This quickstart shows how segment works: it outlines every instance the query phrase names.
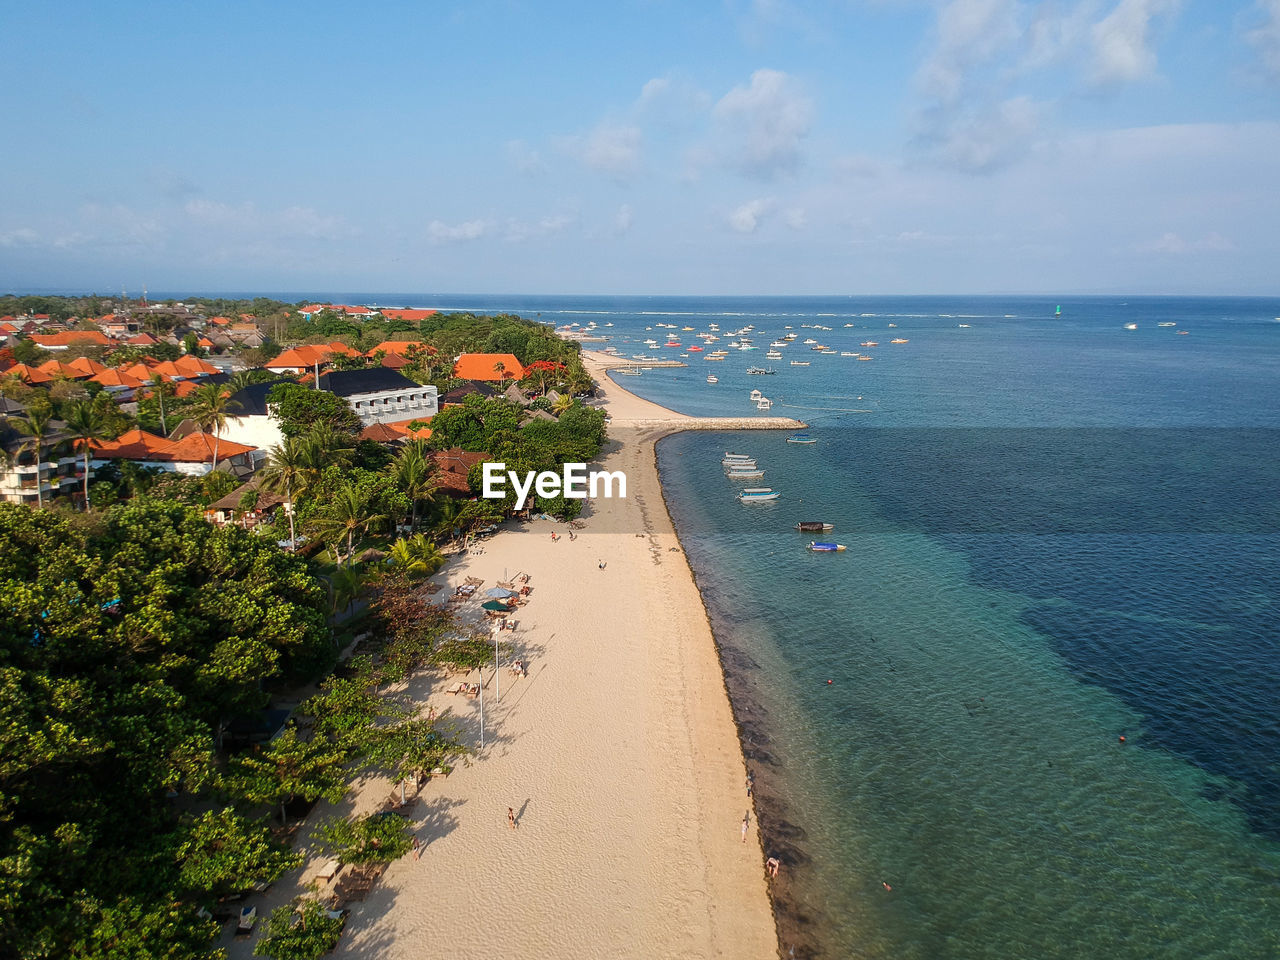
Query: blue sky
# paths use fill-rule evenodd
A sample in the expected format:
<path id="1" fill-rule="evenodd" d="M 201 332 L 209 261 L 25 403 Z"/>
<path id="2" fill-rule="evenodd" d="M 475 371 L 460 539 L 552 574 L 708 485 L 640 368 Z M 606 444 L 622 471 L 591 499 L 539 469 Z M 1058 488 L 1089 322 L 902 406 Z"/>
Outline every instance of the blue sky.
<path id="1" fill-rule="evenodd" d="M 1277 294 L 1280 278 L 1280 0 L 786 0 L 426 3 L 9 3 L 3 4 L 0 110 L 8 140 L 0 159 L 0 289 L 330 291 L 746 294 L 991 292 Z"/>

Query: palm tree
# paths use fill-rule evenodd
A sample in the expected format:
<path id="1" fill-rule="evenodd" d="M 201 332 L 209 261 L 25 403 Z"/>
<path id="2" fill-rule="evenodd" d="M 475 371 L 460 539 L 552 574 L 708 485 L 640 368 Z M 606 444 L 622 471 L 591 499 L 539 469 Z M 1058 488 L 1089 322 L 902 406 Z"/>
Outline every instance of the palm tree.
<path id="1" fill-rule="evenodd" d="M 199 387 L 193 392 L 190 416 L 204 433 L 212 433 L 214 437 L 213 460 L 212 470 L 216 471 L 218 462 L 219 432 L 225 427 L 229 410 L 240 406 L 238 401 L 232 402 L 224 384 L 209 383 Z"/>
<path id="2" fill-rule="evenodd" d="M 377 507 L 371 500 L 368 492 L 354 483 L 346 483 L 335 491 L 325 514 L 317 518 L 316 524 L 321 535 L 335 544 L 335 555 L 338 545 L 344 537 L 347 545 L 347 560 L 351 560 L 354 549 L 354 537 L 357 532 L 365 532 L 387 520 L 387 516 L 377 512 Z M 342 557 L 338 556 L 338 563 L 342 566 Z"/>
<path id="3" fill-rule="evenodd" d="M 49 425 L 52 419 L 52 412 L 48 407 L 34 406 L 28 410 L 26 418 L 14 418 L 11 423 L 21 433 L 29 438 L 22 443 L 17 451 L 19 456 L 28 451 L 33 451 L 36 464 L 36 483 L 38 507 L 43 507 L 42 483 L 40 467 L 46 439 L 51 430 Z"/>
<path id="4" fill-rule="evenodd" d="M 159 413 L 163 435 L 168 436 L 167 423 L 164 404 L 165 394 L 173 395 L 175 389 L 170 381 L 164 375 L 154 372 L 147 382 L 151 387 L 159 403 Z"/>
<path id="5" fill-rule="evenodd" d="M 427 451 L 426 442 L 420 439 L 413 439 L 405 445 L 389 467 L 400 489 L 404 491 L 411 503 L 411 531 L 416 532 L 418 504 L 422 500 L 430 500 L 435 487 L 434 477 L 435 463 Z"/>
<path id="6" fill-rule="evenodd" d="M 91 442 L 108 439 L 111 432 L 101 409 L 90 400 L 84 399 L 68 404 L 64 417 L 67 431 L 75 447 L 84 455 L 84 498 L 85 510 L 89 510 L 89 488 Z"/>
<path id="7" fill-rule="evenodd" d="M 286 497 L 290 529 L 291 550 L 295 552 L 297 546 L 294 511 L 294 494 L 303 490 L 308 482 L 307 451 L 305 443 L 301 438 L 287 437 L 279 444 L 270 449 L 267 462 L 261 472 L 262 486 L 269 490 L 277 491 L 283 489 Z"/>
<path id="8" fill-rule="evenodd" d="M 231 375 L 225 385 L 232 396 L 247 387 L 256 382 L 255 377 L 255 371 L 251 370 L 241 370 Z"/>
<path id="9" fill-rule="evenodd" d="M 328 582 L 330 597 L 330 609 L 332 614 L 347 610 L 358 596 L 364 579 L 360 572 L 349 567 L 336 570 L 328 578 Z"/>
<path id="10" fill-rule="evenodd" d="M 408 574 L 415 577 L 425 577 L 437 572 L 447 559 L 424 534 L 418 534 L 410 538 L 397 540 L 391 547 L 390 556 L 393 563 L 401 568 Z"/>
<path id="11" fill-rule="evenodd" d="M 574 406 L 576 401 L 572 396 L 567 393 L 559 396 L 552 406 L 552 411 L 557 417 L 561 416 Z"/>
<path id="12" fill-rule="evenodd" d="M 311 465 L 318 472 L 331 465 L 349 466 L 356 446 L 351 435 L 336 429 L 329 423 L 321 422 L 313 425 L 303 438 L 307 447 Z"/>

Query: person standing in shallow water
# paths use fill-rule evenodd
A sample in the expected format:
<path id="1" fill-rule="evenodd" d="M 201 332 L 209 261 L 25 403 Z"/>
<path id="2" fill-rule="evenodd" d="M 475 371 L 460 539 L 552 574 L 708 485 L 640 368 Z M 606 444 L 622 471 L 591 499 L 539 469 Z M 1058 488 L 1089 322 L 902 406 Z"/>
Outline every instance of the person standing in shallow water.
<path id="1" fill-rule="evenodd" d="M 746 841 L 749 825 L 749 811 L 744 814 L 741 827 L 741 834 L 742 842 L 745 843 Z"/>

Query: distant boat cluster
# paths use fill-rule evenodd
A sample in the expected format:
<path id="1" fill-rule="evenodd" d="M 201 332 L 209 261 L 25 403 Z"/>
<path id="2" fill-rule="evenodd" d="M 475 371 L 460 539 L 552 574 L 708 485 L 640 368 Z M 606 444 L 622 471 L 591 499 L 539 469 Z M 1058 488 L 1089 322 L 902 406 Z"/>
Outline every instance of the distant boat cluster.
<path id="1" fill-rule="evenodd" d="M 734 481 L 757 481 L 763 478 L 764 472 L 752 455 L 726 452 L 721 462 L 727 478 Z M 744 487 L 736 496 L 741 503 L 759 503 L 776 501 L 782 495 L 770 487 Z M 794 525 L 795 531 L 807 533 L 824 533 L 834 530 L 834 523 L 817 520 L 801 520 Z M 847 546 L 834 542 L 813 540 L 807 544 L 806 549 L 814 553 L 845 552 Z M 803 445 L 815 444 L 818 440 L 805 434 L 796 434 L 787 438 L 788 443 Z"/>

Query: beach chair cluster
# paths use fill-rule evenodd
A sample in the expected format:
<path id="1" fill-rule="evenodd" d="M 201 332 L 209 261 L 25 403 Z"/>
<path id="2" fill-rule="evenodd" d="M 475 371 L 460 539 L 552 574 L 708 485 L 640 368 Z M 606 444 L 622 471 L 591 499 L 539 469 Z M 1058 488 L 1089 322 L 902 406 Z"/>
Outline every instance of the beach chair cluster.
<path id="1" fill-rule="evenodd" d="M 467 577 L 464 583 L 455 588 L 454 592 L 449 598 L 448 602 L 451 604 L 461 603 L 472 598 L 484 582 L 481 578 Z"/>
<path id="2" fill-rule="evenodd" d="M 454 695 L 461 694 L 473 698 L 477 698 L 480 693 L 480 684 L 458 681 L 446 688 L 445 692 Z"/>

